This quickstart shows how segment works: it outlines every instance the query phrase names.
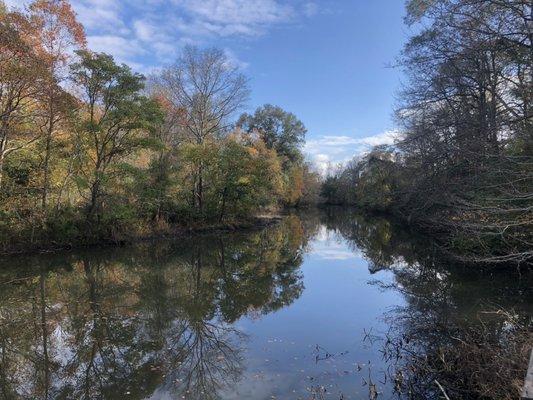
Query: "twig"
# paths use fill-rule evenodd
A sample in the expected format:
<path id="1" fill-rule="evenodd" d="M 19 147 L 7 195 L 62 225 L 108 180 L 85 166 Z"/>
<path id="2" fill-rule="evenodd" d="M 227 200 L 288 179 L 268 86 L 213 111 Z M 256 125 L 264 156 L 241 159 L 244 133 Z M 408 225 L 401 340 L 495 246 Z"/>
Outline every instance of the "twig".
<path id="1" fill-rule="evenodd" d="M 446 393 L 444 389 L 441 385 L 437 380 L 434 380 L 434 381 L 439 388 L 443 394 L 446 400 L 450 400 L 450 399 Z"/>

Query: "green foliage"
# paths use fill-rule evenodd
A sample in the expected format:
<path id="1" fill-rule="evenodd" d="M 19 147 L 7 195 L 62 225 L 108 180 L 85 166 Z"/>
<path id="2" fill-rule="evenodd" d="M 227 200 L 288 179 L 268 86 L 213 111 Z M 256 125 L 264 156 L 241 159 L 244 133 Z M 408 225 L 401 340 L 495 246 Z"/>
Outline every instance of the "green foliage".
<path id="1" fill-rule="evenodd" d="M 303 144 L 307 130 L 302 122 L 293 114 L 284 110 L 280 107 L 267 104 L 258 108 L 253 115 L 246 114 L 242 114 L 237 123 L 237 127 L 250 134 L 255 133 L 263 140 L 268 148 L 276 150 L 279 155 L 286 158 L 285 162 L 294 163 L 302 160 L 302 156 L 299 148 Z"/>
<path id="2" fill-rule="evenodd" d="M 243 115 L 237 124 L 247 131 L 230 130 L 231 120 L 248 96 L 247 80 L 237 69 L 228 67 L 227 57 L 222 50 L 186 48 L 174 67 L 167 69 L 153 81 L 148 96 L 145 90 L 145 78 L 124 64 L 120 65 L 108 54 L 92 52 L 84 47 L 84 34 L 66 0 L 52 4 L 35 1 L 24 11 L 13 13 L 3 9 L 0 15 L 0 90 L 0 107 L 7 110 L 14 101 L 19 107 L 0 125 L 0 139 L 7 144 L 0 153 L 0 252 L 67 246 L 104 241 L 121 241 L 156 233 L 171 233 L 177 226 L 200 226 L 238 223 L 249 219 L 258 213 L 285 205 L 295 206 L 316 201 L 319 177 L 304 162 L 300 149 L 306 130 L 303 124 L 292 114 L 270 105 L 261 108 L 252 116 Z M 66 34 L 63 39 L 78 49 L 75 56 L 52 53 L 54 48 L 43 49 L 42 37 Z M 68 74 L 69 85 L 62 85 L 66 78 L 54 75 L 54 66 L 60 65 Z M 49 25 L 43 22 L 47 18 L 61 25 Z"/>
<path id="3" fill-rule="evenodd" d="M 260 141 L 253 142 L 247 145 L 239 141 L 239 137 L 230 137 L 219 147 L 214 179 L 215 192 L 220 196 L 219 207 L 221 221 L 227 213 L 237 216 L 249 215 L 258 207 L 265 207 L 273 204 L 279 190 L 279 182 L 281 171 L 280 164 L 275 152 L 269 149 Z"/>
<path id="4" fill-rule="evenodd" d="M 282 203 L 287 206 L 296 206 L 305 204 L 318 203 L 319 199 L 319 184 L 320 178 L 318 174 L 312 172 L 310 166 L 304 162 L 304 157 L 301 151 L 301 146 L 304 142 L 307 130 L 304 124 L 293 114 L 284 110 L 280 107 L 267 104 L 256 109 L 253 115 L 242 113 L 236 125 L 238 129 L 253 137 L 261 139 L 265 144 L 267 148 L 275 150 L 281 159 L 283 188 L 281 199 Z"/>
<path id="5" fill-rule="evenodd" d="M 131 71 L 128 66 L 116 64 L 111 56 L 104 54 L 96 54 L 84 50 L 78 52 L 81 61 L 71 66 L 73 80 L 85 93 L 85 106 L 80 119 L 80 142 L 85 146 L 86 161 L 83 167 L 86 176 L 90 176 L 88 183 L 91 192 L 87 215 L 90 220 L 100 216 L 103 198 L 107 186 L 111 184 L 116 173 L 113 169 L 114 164 L 138 151 L 156 145 L 150 135 L 162 121 L 163 116 L 157 103 L 139 94 L 144 87 L 144 77 Z"/>
<path id="6" fill-rule="evenodd" d="M 395 156 L 392 150 L 385 147 L 377 147 L 361 159 L 355 159 L 344 168 L 334 174 L 329 175 L 325 180 L 322 186 L 322 196 L 328 204 L 339 205 L 347 204 L 381 211 L 388 210 L 395 200 L 395 190 L 398 178 L 396 171 Z"/>
<path id="7" fill-rule="evenodd" d="M 202 214 L 195 216 L 201 218 L 222 220 L 227 217 L 232 218 L 245 218 L 253 213 L 256 209 L 275 205 L 280 188 L 281 169 L 279 160 L 275 152 L 269 149 L 259 140 L 249 142 L 244 138 L 238 135 L 232 135 L 221 141 L 211 141 L 200 144 L 188 144 L 181 147 L 180 154 L 180 160 L 182 168 L 182 181 L 187 183 L 181 192 L 181 200 L 193 204 L 188 188 L 192 187 L 197 176 L 197 166 L 202 165 L 204 189 Z"/>

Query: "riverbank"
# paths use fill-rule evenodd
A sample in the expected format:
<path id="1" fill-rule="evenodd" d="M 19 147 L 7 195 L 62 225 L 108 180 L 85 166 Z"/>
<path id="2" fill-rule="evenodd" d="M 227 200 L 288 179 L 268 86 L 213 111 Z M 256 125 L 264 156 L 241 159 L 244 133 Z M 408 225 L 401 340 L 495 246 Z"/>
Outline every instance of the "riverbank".
<path id="1" fill-rule="evenodd" d="M 83 232 L 85 233 L 60 238 L 47 236 L 47 231 L 39 231 L 36 238 L 36 229 L 29 235 L 20 232 L 16 235 L 9 235 L 5 233 L 0 238 L 0 256 L 5 257 L 26 254 L 52 253 L 75 249 L 106 246 L 122 246 L 138 242 L 162 239 L 185 237 L 191 235 L 212 234 L 239 231 L 250 231 L 259 230 L 277 223 L 283 219 L 281 215 L 275 213 L 254 216 L 242 219 L 230 220 L 221 222 L 197 221 L 187 224 L 152 223 L 148 224 L 141 221 L 136 225 L 127 227 L 109 226 L 105 229 L 92 229 L 87 226 L 81 228 L 74 220 L 72 226 L 68 231 L 73 232 Z M 50 232 L 51 236 L 56 232 Z"/>
<path id="2" fill-rule="evenodd" d="M 531 250 L 523 247 L 519 248 L 509 249 L 505 246 L 505 236 L 501 235 L 493 235 L 490 239 L 484 238 L 483 240 L 474 234 L 469 235 L 466 229 L 467 221 L 458 214 L 449 215 L 444 213 L 436 213 L 432 216 L 407 212 L 396 204 L 392 204 L 386 207 L 377 207 L 371 204 L 332 204 L 322 203 L 319 208 L 335 210 L 352 209 L 355 213 L 375 217 L 382 217 L 407 230 L 410 234 L 428 238 L 432 243 L 432 247 L 438 252 L 440 256 L 454 263 L 480 268 L 488 269 L 533 268 L 533 258 Z M 529 235 L 526 229 L 523 234 Z M 459 225 L 463 226 L 460 230 Z"/>

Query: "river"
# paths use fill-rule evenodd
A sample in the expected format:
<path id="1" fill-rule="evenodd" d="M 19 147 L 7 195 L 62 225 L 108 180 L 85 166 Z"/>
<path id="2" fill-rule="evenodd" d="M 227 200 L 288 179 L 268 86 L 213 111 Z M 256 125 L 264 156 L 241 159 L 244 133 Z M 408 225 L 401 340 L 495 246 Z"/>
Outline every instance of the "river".
<path id="1" fill-rule="evenodd" d="M 533 277 L 515 271 L 482 273 L 444 261 L 429 239 L 414 237 L 387 219 L 361 216 L 354 212 L 329 210 L 287 216 L 278 224 L 261 230 L 146 242 L 119 248 L 96 248 L 51 255 L 13 257 L 0 261 L 0 398 L 17 399 L 342 399 L 394 398 L 398 395 L 422 389 L 428 397 L 441 395 L 430 377 L 413 372 L 419 356 L 426 356 L 447 341 L 443 330 L 474 326 L 480 319 L 480 313 L 498 313 L 499 308 L 512 309 L 518 320 L 532 317 Z M 491 331 L 503 335 L 509 322 L 491 319 Z"/>

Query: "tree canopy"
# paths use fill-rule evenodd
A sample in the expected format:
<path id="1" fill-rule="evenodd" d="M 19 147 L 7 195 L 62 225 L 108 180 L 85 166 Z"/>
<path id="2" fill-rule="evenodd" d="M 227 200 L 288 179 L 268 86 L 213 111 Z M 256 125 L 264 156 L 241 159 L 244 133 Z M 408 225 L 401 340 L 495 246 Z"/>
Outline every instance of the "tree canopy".
<path id="1" fill-rule="evenodd" d="M 14 11 L 2 5 L 0 17 L 0 245 L 4 252 L 51 246 L 61 246 L 106 240 L 117 241 L 159 232 L 171 232 L 178 226 L 188 226 L 245 222 L 259 212 L 308 202 L 318 192 L 318 176 L 305 164 L 299 148 L 305 133 L 304 125 L 292 114 L 270 105 L 258 114 L 258 122 L 267 117 L 273 124 L 264 135 L 249 134 L 235 128 L 235 121 L 249 96 L 248 79 L 221 49 L 185 46 L 173 64 L 146 78 L 107 54 L 94 52 L 87 48 L 85 33 L 68 0 L 33 0 L 24 10 Z"/>
<path id="2" fill-rule="evenodd" d="M 256 134 L 263 140 L 268 148 L 274 149 L 290 163 L 301 161 L 302 158 L 300 148 L 304 142 L 307 131 L 304 124 L 293 114 L 284 110 L 278 106 L 267 104 L 260 107 L 251 115 L 246 113 L 242 114 L 237 123 L 237 127 L 250 134 Z"/>

